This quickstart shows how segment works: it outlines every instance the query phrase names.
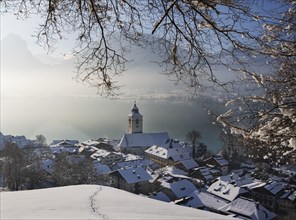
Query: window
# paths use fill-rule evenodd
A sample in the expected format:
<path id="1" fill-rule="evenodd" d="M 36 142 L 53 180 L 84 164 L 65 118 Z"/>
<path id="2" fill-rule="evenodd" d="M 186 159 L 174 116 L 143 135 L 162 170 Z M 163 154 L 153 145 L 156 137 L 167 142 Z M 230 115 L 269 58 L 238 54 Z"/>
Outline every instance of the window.
<path id="1" fill-rule="evenodd" d="M 138 117 L 136 120 L 136 123 L 138 126 L 139 122 Z"/>

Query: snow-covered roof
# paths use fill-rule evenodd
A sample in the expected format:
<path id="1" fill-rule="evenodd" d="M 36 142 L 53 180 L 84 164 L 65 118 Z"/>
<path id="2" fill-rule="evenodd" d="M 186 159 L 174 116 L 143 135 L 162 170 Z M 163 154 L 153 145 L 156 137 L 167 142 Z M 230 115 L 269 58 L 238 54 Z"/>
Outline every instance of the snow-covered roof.
<path id="1" fill-rule="evenodd" d="M 280 182 L 275 181 L 271 181 L 273 182 L 268 183 L 263 187 L 271 193 L 271 194 L 275 195 L 284 189 L 284 184 Z"/>
<path id="2" fill-rule="evenodd" d="M 241 187 L 248 187 L 249 185 L 251 186 L 261 184 L 261 182 L 255 181 L 253 179 L 250 175 L 246 175 L 242 177 L 237 173 L 233 173 L 228 175 L 222 176 L 220 176 L 219 179 L 224 182 L 228 182 L 234 185 L 234 184 Z"/>
<path id="3" fill-rule="evenodd" d="M 213 159 L 221 166 L 228 166 L 229 164 L 229 162 L 221 156 L 216 156 L 211 158 Z"/>
<path id="4" fill-rule="evenodd" d="M 130 184 L 139 182 L 148 181 L 153 178 L 146 172 L 147 171 L 143 168 L 141 167 L 137 167 L 135 168 L 121 169 L 114 172 L 117 172 L 124 178 L 126 182 Z"/>
<path id="5" fill-rule="evenodd" d="M 204 178 L 207 182 L 212 181 L 214 178 L 211 172 L 211 168 L 207 167 L 198 167 L 193 170 L 195 170 L 200 172 L 200 173 Z"/>
<path id="6" fill-rule="evenodd" d="M 163 147 L 164 146 L 154 145 L 152 146 L 146 150 L 144 151 L 148 154 L 149 154 L 160 157 L 161 158 L 168 159 L 170 158 L 174 160 L 175 161 L 187 160 L 192 158 L 191 154 L 192 152 L 192 148 L 185 145 L 180 145 L 180 144 L 171 148 Z"/>
<path id="7" fill-rule="evenodd" d="M 118 146 L 123 148 L 136 147 L 145 147 L 143 148 L 149 147 L 153 145 L 158 145 L 162 143 L 163 143 L 163 141 L 169 138 L 168 133 L 166 132 L 162 132 L 158 133 L 140 133 L 124 134 L 118 145 Z"/>
<path id="8" fill-rule="evenodd" d="M 135 159 L 137 160 L 123 161 L 119 162 L 115 164 L 112 166 L 112 170 L 115 170 L 123 168 L 137 167 L 142 166 L 140 167 L 145 167 L 149 166 L 149 165 L 154 163 L 153 161 L 146 159 Z"/>
<path id="9" fill-rule="evenodd" d="M 186 160 L 182 160 L 178 163 L 182 163 L 182 164 L 185 168 L 189 170 L 190 169 L 191 169 L 195 168 L 199 166 L 197 162 L 193 159 L 188 159 Z"/>
<path id="10" fill-rule="evenodd" d="M 118 140 L 111 140 L 104 138 L 99 138 L 96 140 L 91 140 L 93 139 L 87 140 L 85 141 L 80 143 L 80 145 L 87 146 L 96 146 L 100 144 L 104 144 L 109 145 L 113 147 L 118 145 Z"/>
<path id="11" fill-rule="evenodd" d="M 158 200 L 166 202 L 171 202 L 171 200 L 166 194 L 162 192 L 157 192 L 159 193 L 156 193 L 149 197 L 149 198 Z"/>
<path id="12" fill-rule="evenodd" d="M 99 144 L 100 142 L 96 140 L 86 140 L 88 141 L 81 142 L 81 145 L 91 146 L 95 146 Z"/>
<path id="13" fill-rule="evenodd" d="M 212 194 L 220 197 L 229 201 L 232 201 L 239 196 L 239 195 L 247 192 L 247 190 L 234 184 L 234 185 L 228 182 L 226 182 L 218 178 L 218 180 L 211 184 L 207 191 Z"/>
<path id="14" fill-rule="evenodd" d="M 119 157 L 123 157 L 122 156 L 121 154 L 116 152 L 112 152 L 102 149 L 97 149 L 90 157 L 94 159 L 99 158 L 104 158 L 111 155 L 115 155 Z"/>
<path id="15" fill-rule="evenodd" d="M 53 145 L 49 148 L 52 154 L 57 153 L 67 152 L 71 153 L 75 152 L 78 148 L 77 146 L 65 146 Z"/>
<path id="16" fill-rule="evenodd" d="M 187 196 L 191 193 L 198 189 L 188 180 L 184 179 L 179 181 L 171 183 L 166 182 L 162 182 L 161 185 L 163 187 L 169 189 L 173 192 L 177 199 L 183 198 Z"/>
<path id="17" fill-rule="evenodd" d="M 189 195 L 187 196 L 191 198 L 185 203 L 183 205 L 195 208 L 199 208 L 206 207 L 213 210 L 218 210 L 227 205 L 227 201 L 209 193 L 205 192 L 194 191 Z"/>
<path id="18" fill-rule="evenodd" d="M 266 194 L 266 193 L 274 196 L 275 195 L 279 193 L 284 190 L 285 186 L 285 184 L 281 182 L 274 180 L 272 181 L 267 183 L 263 183 L 253 186 L 251 189 L 257 192 L 261 193 Z"/>
<path id="19" fill-rule="evenodd" d="M 99 163 L 99 162 L 96 161 L 93 163 L 97 174 L 100 175 L 102 175 L 107 174 L 112 172 L 111 170 L 107 165 Z"/>
<path id="20" fill-rule="evenodd" d="M 169 175 L 173 176 L 178 175 L 188 175 L 188 173 L 173 166 L 168 166 L 161 168 L 158 170 L 154 172 L 162 173 L 164 175 Z"/>
<path id="21" fill-rule="evenodd" d="M 290 196 L 292 192 L 290 191 L 286 191 L 281 195 L 280 199 L 286 199 Z"/>
<path id="22" fill-rule="evenodd" d="M 71 140 L 65 139 L 67 140 L 53 140 L 51 144 L 49 145 L 66 145 L 64 144 L 70 145 L 74 145 L 79 143 L 79 141 L 77 140 Z"/>
<path id="23" fill-rule="evenodd" d="M 17 136 L 7 135 L 3 135 L 1 136 L 0 137 L 0 149 L 5 147 L 5 143 L 8 142 L 10 142 L 16 144 L 18 148 L 32 147 L 36 147 L 35 142 L 35 141 L 28 139 L 23 135 Z"/>
<path id="24" fill-rule="evenodd" d="M 291 201 L 295 201 L 296 197 L 296 192 L 294 191 L 295 192 L 291 192 L 291 193 L 287 198 Z"/>
<path id="25" fill-rule="evenodd" d="M 122 152 L 123 157 L 125 161 L 138 160 L 142 159 L 142 157 L 138 155 L 132 154 L 123 154 Z"/>
<path id="26" fill-rule="evenodd" d="M 242 198 L 237 198 L 237 199 L 221 208 L 220 211 L 227 212 L 235 214 L 237 214 L 237 217 L 242 216 L 244 217 L 248 217 L 253 220 L 268 220 L 273 219 L 276 215 L 268 210 L 258 203 L 255 203 L 257 202 Z"/>

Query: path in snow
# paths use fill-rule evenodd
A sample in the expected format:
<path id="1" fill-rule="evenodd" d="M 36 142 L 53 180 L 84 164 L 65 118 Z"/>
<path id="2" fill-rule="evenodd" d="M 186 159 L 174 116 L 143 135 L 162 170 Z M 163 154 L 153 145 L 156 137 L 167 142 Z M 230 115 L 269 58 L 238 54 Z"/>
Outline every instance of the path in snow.
<path id="1" fill-rule="evenodd" d="M 178 220 L 182 219 L 186 220 L 225 219 L 233 219 L 232 217 L 224 216 L 209 212 L 167 203 L 147 198 L 120 190 L 109 187 L 94 185 L 76 185 L 71 186 L 34 190 L 11 192 L 0 192 L 0 219 L 11 220 L 18 220 L 22 219 L 27 220 L 57 220 L 66 219 L 70 220 L 85 219 L 93 220 L 104 219 L 119 219 L 124 220 L 131 219 Z"/>
<path id="2" fill-rule="evenodd" d="M 108 216 L 100 212 L 99 207 L 100 206 L 96 205 L 96 198 L 99 192 L 101 192 L 103 190 L 101 185 L 100 187 L 99 185 L 98 190 L 95 191 L 93 195 L 90 196 L 90 204 L 92 212 L 96 215 L 104 219 L 104 220 L 108 220 L 109 219 Z"/>

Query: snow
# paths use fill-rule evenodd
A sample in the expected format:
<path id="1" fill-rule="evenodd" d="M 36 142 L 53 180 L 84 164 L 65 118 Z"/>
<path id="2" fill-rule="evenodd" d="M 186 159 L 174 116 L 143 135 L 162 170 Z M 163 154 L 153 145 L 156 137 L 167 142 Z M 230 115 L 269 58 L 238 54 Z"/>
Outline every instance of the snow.
<path id="1" fill-rule="evenodd" d="M 159 193 L 154 194 L 151 196 L 150 197 L 150 198 L 155 199 L 161 201 L 167 202 L 171 202 L 171 200 L 166 194 L 162 192 L 157 192 Z"/>
<path id="2" fill-rule="evenodd" d="M 233 218 L 213 213 L 180 206 L 159 201 L 143 197 L 120 190 L 109 187 L 105 187 L 96 185 L 79 185 L 77 186 L 71 186 L 28 191 L 8 192 L 1 192 L 0 197 L 1 201 L 0 214 L 0 219 L 28 219 L 32 220 L 36 219 L 40 220 L 51 219 L 120 219 L 233 219 Z"/>
<path id="3" fill-rule="evenodd" d="M 162 186 L 165 188 L 169 189 L 173 192 L 177 199 L 179 199 L 188 196 L 188 195 L 196 190 L 197 190 L 195 186 L 188 180 L 185 179 L 183 180 L 171 183 L 166 182 L 162 182 L 161 185 Z"/>
<path id="4" fill-rule="evenodd" d="M 148 181 L 153 178 L 145 171 L 145 169 L 141 167 L 137 167 L 135 168 L 121 169 L 114 172 L 118 172 L 126 181 L 126 182 L 130 184 L 139 182 Z"/>
<path id="5" fill-rule="evenodd" d="M 189 170 L 190 169 L 195 168 L 199 166 L 195 160 L 193 159 L 186 159 L 188 160 L 183 160 L 179 162 L 182 163 L 185 168 Z"/>
<path id="6" fill-rule="evenodd" d="M 232 201 L 240 195 L 246 192 L 246 190 L 236 185 L 232 185 L 232 184 L 228 182 L 224 182 L 223 180 L 218 179 L 218 181 L 214 182 L 208 189 L 207 191 L 212 194 L 224 199 L 229 200 L 227 201 Z"/>
<path id="7" fill-rule="evenodd" d="M 178 161 L 191 159 L 192 148 L 185 145 L 181 145 L 179 142 L 175 143 L 176 142 L 169 142 L 172 143 L 172 147 L 167 146 L 167 143 L 166 143 L 162 145 L 154 145 L 149 148 L 146 150 L 144 151 L 148 154 L 149 154 L 162 158 L 167 159 L 171 158 L 175 161 Z"/>
<path id="8" fill-rule="evenodd" d="M 117 163 L 112 166 L 112 170 L 117 170 L 123 168 L 135 167 L 139 167 L 140 166 L 146 168 L 144 167 L 148 167 L 148 166 L 153 164 L 154 162 L 150 160 L 146 159 L 135 159 L 137 160 L 122 161 Z"/>
<path id="9" fill-rule="evenodd" d="M 265 185 L 264 188 L 274 195 L 275 195 L 279 192 L 284 189 L 284 185 L 281 183 L 276 181 L 272 181 L 272 182 Z"/>
<path id="10" fill-rule="evenodd" d="M 162 175 L 168 175 L 172 176 L 181 175 L 187 176 L 188 174 L 188 173 L 173 166 L 166 166 L 168 167 L 160 168 L 160 169 L 156 171 L 156 172 L 160 171 L 159 172 L 164 174 Z"/>
<path id="11" fill-rule="evenodd" d="M 209 182 L 213 180 L 214 178 L 212 174 L 211 175 L 211 171 L 212 169 L 208 167 L 200 167 L 193 169 L 197 172 L 199 171 L 200 173 L 207 182 Z"/>
<path id="12" fill-rule="evenodd" d="M 80 142 L 77 140 L 53 140 L 51 144 L 49 145 L 59 145 L 57 146 L 66 145 L 71 145 L 69 146 L 77 144 Z"/>
<path id="13" fill-rule="evenodd" d="M 102 164 L 96 161 L 93 163 L 93 164 L 95 168 L 96 172 L 98 175 L 102 175 L 107 174 L 112 172 L 110 168 L 109 169 L 108 165 Z"/>
<path id="14" fill-rule="evenodd" d="M 222 208 L 221 211 L 223 211 L 233 213 L 237 213 L 239 218 L 240 215 L 245 217 L 246 216 L 247 216 L 254 220 L 269 220 L 274 218 L 275 216 L 275 214 L 271 212 L 259 204 L 256 203 L 256 202 L 241 198 L 238 198 L 231 203 Z"/>
<path id="15" fill-rule="evenodd" d="M 218 164 L 220 164 L 220 166 L 228 166 L 229 164 L 227 160 L 226 160 L 222 157 L 213 157 L 213 159 L 217 161 Z"/>
<path id="16" fill-rule="evenodd" d="M 160 144 L 164 141 L 169 138 L 169 137 L 167 132 L 163 132 L 161 133 L 140 133 L 124 134 L 119 144 L 119 147 L 126 147 L 124 148 L 133 147 L 149 147 L 156 144 Z"/>
<path id="17" fill-rule="evenodd" d="M 296 138 L 291 138 L 289 141 L 290 146 L 295 149 L 296 149 Z"/>
<path id="18" fill-rule="evenodd" d="M 206 192 L 202 192 L 194 191 L 193 193 L 188 196 L 192 198 L 191 199 L 183 205 L 196 208 L 200 208 L 205 207 L 215 210 L 218 210 L 223 207 L 227 205 L 227 201 L 213 195 Z"/>

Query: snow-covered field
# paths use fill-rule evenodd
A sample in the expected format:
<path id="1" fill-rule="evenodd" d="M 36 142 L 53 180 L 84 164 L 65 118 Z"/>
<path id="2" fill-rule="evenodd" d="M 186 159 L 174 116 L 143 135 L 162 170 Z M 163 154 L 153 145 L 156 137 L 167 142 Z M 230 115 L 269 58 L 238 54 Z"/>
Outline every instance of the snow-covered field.
<path id="1" fill-rule="evenodd" d="M 54 219 L 143 219 L 230 219 L 232 218 L 208 212 L 180 206 L 159 201 L 147 198 L 109 187 L 94 185 L 80 185 L 78 186 L 72 186 L 25 191 L 11 192 L 1 192 L 0 195 L 1 202 L 0 219 L 39 219 L 37 220 L 45 219 L 49 220 Z"/>

